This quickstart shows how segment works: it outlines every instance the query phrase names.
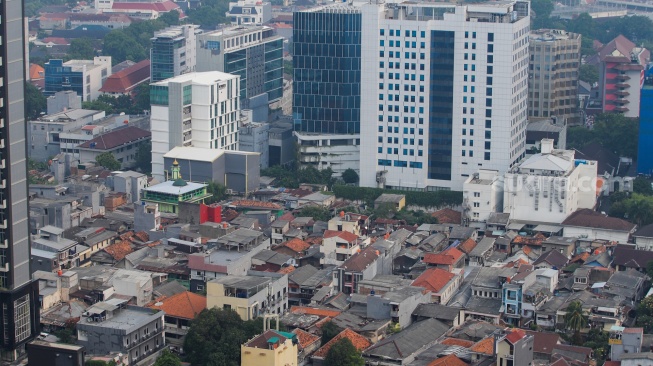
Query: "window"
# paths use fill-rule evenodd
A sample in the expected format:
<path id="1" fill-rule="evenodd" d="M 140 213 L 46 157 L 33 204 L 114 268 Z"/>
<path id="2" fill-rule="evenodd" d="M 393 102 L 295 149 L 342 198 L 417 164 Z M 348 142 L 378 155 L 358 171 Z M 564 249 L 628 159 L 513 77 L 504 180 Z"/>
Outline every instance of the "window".
<path id="1" fill-rule="evenodd" d="M 488 33 L 488 42 L 493 42 L 494 40 L 494 33 Z"/>
<path id="2" fill-rule="evenodd" d="M 485 138 L 487 139 L 491 139 L 491 132 L 490 130 L 486 130 L 485 133 Z M 486 128 L 490 128 L 488 127 L 487 126 L 487 122 L 491 122 L 490 121 L 486 121 Z"/>
<path id="3" fill-rule="evenodd" d="M 487 73 L 488 75 L 492 75 L 493 73 L 493 66 L 487 66 Z"/>
<path id="4" fill-rule="evenodd" d="M 480 203 L 478 202 L 474 202 L 473 205 L 473 207 L 477 208 L 480 207 Z"/>
<path id="5" fill-rule="evenodd" d="M 486 84 L 489 86 L 493 85 L 493 77 L 488 76 L 486 79 Z"/>
<path id="6" fill-rule="evenodd" d="M 484 155 L 484 160 L 488 161 L 492 159 L 491 158 L 490 152 L 485 152 Z"/>
<path id="7" fill-rule="evenodd" d="M 493 53 L 493 44 L 488 44 L 487 48 L 487 52 L 489 53 Z"/>
<path id="8" fill-rule="evenodd" d="M 492 93 L 493 91 L 491 87 L 487 87 L 486 90 L 486 96 L 492 96 Z"/>
<path id="9" fill-rule="evenodd" d="M 486 101 L 486 107 L 492 107 L 492 100 L 491 98 L 487 98 Z"/>
<path id="10" fill-rule="evenodd" d="M 485 141 L 485 149 L 487 150 L 491 149 L 491 142 L 489 141 Z"/>
<path id="11" fill-rule="evenodd" d="M 384 33 L 385 30 L 384 29 L 380 29 L 380 35 L 383 36 L 385 32 Z"/>
<path id="12" fill-rule="evenodd" d="M 488 55 L 487 58 L 487 63 L 493 63 L 493 55 Z"/>
<path id="13" fill-rule="evenodd" d="M 486 120 L 485 123 L 485 128 L 491 128 L 492 126 L 491 120 Z M 489 138 L 489 134 L 486 133 L 486 138 Z M 486 131 L 489 132 L 491 131 Z"/>

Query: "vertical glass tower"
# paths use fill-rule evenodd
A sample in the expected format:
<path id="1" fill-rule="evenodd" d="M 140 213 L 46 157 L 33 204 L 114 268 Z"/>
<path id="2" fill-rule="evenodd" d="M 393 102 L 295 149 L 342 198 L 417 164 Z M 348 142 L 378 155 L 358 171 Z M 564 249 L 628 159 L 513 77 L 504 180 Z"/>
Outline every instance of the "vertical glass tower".
<path id="1" fill-rule="evenodd" d="M 22 351 L 24 344 L 34 338 L 39 329 L 38 282 L 32 282 L 30 268 L 30 251 L 28 210 L 27 161 L 26 128 L 24 98 L 25 56 L 23 4 L 21 0 L 0 0 L 0 87 L 0 349 L 3 361 L 15 359 Z"/>
<path id="2" fill-rule="evenodd" d="M 360 91 L 361 69 L 361 27 L 362 17 L 360 8 L 342 4 L 293 13 L 293 118 L 295 131 L 311 133 L 338 134 L 360 134 Z"/>

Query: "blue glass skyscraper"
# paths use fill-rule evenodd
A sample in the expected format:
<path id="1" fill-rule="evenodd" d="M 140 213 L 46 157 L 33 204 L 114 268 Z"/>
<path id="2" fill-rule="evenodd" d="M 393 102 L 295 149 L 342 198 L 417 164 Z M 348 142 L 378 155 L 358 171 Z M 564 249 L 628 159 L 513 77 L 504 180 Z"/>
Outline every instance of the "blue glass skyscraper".
<path id="1" fill-rule="evenodd" d="M 360 91 L 361 69 L 361 26 L 362 18 L 360 9 L 345 5 L 338 5 L 302 12 L 296 12 L 293 16 L 293 77 L 293 118 L 295 131 L 310 133 L 337 134 L 356 134 L 360 132 Z"/>
<path id="2" fill-rule="evenodd" d="M 653 174 L 653 69 L 649 69 L 647 72 L 644 85 L 641 91 L 639 130 L 638 159 L 637 162 L 637 173 L 649 175 Z"/>

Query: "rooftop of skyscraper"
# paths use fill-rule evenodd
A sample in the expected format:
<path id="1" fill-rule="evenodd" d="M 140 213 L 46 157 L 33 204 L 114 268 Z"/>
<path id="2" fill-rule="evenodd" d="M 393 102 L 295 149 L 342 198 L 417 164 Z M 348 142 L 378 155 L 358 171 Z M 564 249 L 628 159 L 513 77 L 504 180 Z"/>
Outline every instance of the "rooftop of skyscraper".
<path id="1" fill-rule="evenodd" d="M 154 83 L 150 84 L 156 86 L 168 86 L 169 83 L 182 83 L 190 81 L 194 83 L 194 84 L 211 85 L 217 81 L 224 81 L 236 78 L 237 76 L 230 74 L 217 71 L 210 71 L 206 72 L 196 72 L 188 73 L 177 76 Z"/>

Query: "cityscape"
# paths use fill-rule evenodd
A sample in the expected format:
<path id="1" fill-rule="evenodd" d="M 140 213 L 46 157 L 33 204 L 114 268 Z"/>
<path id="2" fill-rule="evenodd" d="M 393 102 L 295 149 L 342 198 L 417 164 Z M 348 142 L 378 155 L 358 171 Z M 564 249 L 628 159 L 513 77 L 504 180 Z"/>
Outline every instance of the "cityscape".
<path id="1" fill-rule="evenodd" d="M 647 0 L 234 0 L 4 0 L 0 14 L 0 364 L 15 366 L 491 366 L 653 366 L 653 60 L 653 3 Z"/>

